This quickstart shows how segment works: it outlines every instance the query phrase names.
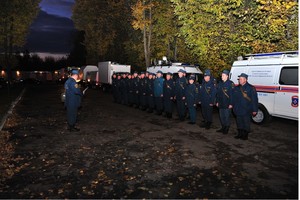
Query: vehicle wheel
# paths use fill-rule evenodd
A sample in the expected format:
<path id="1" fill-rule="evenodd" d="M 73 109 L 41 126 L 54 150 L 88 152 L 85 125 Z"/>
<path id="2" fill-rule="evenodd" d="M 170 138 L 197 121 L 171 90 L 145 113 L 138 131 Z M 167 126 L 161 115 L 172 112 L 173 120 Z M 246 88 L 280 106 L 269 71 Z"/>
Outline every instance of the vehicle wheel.
<path id="1" fill-rule="evenodd" d="M 255 117 L 252 117 L 252 121 L 256 124 L 260 125 L 266 123 L 270 121 L 271 117 L 267 110 L 263 105 L 259 104 L 259 106 L 257 114 Z"/>

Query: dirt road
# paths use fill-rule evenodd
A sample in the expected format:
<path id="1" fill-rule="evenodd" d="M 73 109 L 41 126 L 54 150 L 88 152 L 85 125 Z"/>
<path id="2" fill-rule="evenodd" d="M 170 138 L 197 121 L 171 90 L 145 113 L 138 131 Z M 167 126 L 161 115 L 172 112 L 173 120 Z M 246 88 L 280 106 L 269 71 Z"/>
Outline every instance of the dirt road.
<path id="1" fill-rule="evenodd" d="M 28 88 L 23 99 L 18 105 L 1 133 L 1 173 L 0 198 L 298 198 L 298 122 L 274 118 L 272 123 L 262 126 L 252 125 L 253 130 L 248 141 L 237 140 L 233 138 L 236 131 L 234 121 L 228 135 L 216 133 L 219 123 L 217 111 L 214 115 L 214 122 L 213 127 L 210 131 L 173 119 L 171 120 L 133 108 L 112 103 L 111 96 L 96 90 L 88 90 L 80 112 L 79 125 L 82 130 L 78 133 L 73 132 L 69 133 L 66 129 L 66 114 L 60 99 L 61 85 L 49 84 Z M 202 119 L 199 111 L 198 124 Z"/>

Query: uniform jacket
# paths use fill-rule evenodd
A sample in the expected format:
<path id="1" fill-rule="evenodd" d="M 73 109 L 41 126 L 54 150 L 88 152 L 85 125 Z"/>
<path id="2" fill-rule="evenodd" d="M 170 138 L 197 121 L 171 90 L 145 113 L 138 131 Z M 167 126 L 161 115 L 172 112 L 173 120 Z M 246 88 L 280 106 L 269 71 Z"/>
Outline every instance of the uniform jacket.
<path id="1" fill-rule="evenodd" d="M 146 95 L 146 81 L 145 83 L 146 79 L 147 78 L 143 78 L 139 79 L 139 85 L 138 86 L 139 90 L 139 94 L 142 95 Z"/>
<path id="2" fill-rule="evenodd" d="M 239 85 L 234 88 L 233 95 L 233 109 L 235 114 L 239 116 L 244 115 L 248 115 L 252 113 L 253 112 L 257 112 L 258 110 L 258 100 L 257 93 L 255 87 L 250 84 L 247 82 L 244 86 Z M 248 98 L 244 97 L 243 93 L 247 95 Z"/>
<path id="3" fill-rule="evenodd" d="M 133 90 L 134 88 L 133 92 L 137 94 L 139 93 L 139 83 L 140 79 L 137 77 L 135 78 L 133 78 Z"/>
<path id="4" fill-rule="evenodd" d="M 195 84 L 188 84 L 185 91 L 185 94 L 187 107 L 193 107 L 194 105 L 198 103 L 199 89 Z"/>
<path id="5" fill-rule="evenodd" d="M 161 97 L 162 94 L 163 96 L 163 86 L 164 80 L 161 76 L 161 78 L 156 78 L 154 81 L 154 96 L 157 97 Z"/>
<path id="6" fill-rule="evenodd" d="M 147 96 L 154 96 L 154 79 L 148 79 L 147 81 L 146 92 Z"/>
<path id="7" fill-rule="evenodd" d="M 224 109 L 226 109 L 230 106 L 228 105 L 232 105 L 232 99 L 233 91 L 235 86 L 233 82 L 230 80 L 228 80 L 224 82 L 222 81 L 218 84 L 217 88 L 216 103 L 220 104 L 219 105 L 219 108 Z"/>
<path id="8" fill-rule="evenodd" d="M 175 83 L 175 95 L 177 100 L 181 100 L 183 96 L 184 98 L 185 96 L 185 91 L 187 84 L 187 79 L 184 77 L 180 77 L 182 78 L 178 78 Z"/>
<path id="9" fill-rule="evenodd" d="M 69 78 L 65 83 L 65 89 L 66 91 L 65 96 L 66 94 L 65 102 L 65 106 L 68 108 L 76 108 L 80 107 L 81 101 L 82 93 L 79 87 L 78 86 L 77 82 L 73 78 Z"/>
<path id="10" fill-rule="evenodd" d="M 174 79 L 169 79 L 171 80 L 165 80 L 163 86 L 163 90 L 164 98 L 170 99 L 170 98 L 175 96 L 175 92 L 174 94 L 175 88 L 175 84 L 173 80 Z"/>
<path id="11" fill-rule="evenodd" d="M 214 104 L 215 102 L 216 92 L 216 88 L 215 84 L 213 80 L 213 78 L 211 78 L 211 80 L 207 82 L 204 79 L 200 87 L 200 98 L 199 98 L 202 105 L 206 106 L 210 104 Z"/>

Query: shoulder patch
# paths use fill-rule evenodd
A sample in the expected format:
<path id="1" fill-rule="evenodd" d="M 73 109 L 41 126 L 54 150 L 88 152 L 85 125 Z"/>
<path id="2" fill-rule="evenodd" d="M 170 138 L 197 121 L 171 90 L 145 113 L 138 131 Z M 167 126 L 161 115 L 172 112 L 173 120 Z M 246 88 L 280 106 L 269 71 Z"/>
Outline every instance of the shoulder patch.
<path id="1" fill-rule="evenodd" d="M 78 88 L 79 87 L 78 84 L 75 84 L 75 88 Z"/>

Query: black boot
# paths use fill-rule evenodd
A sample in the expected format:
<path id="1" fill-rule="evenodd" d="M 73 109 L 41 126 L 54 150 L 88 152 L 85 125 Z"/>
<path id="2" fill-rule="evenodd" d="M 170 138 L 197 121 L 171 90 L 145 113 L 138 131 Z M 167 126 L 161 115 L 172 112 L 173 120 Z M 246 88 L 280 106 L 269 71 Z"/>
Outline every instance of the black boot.
<path id="1" fill-rule="evenodd" d="M 225 126 L 223 130 L 223 134 L 228 134 L 229 130 L 229 126 Z"/>
<path id="2" fill-rule="evenodd" d="M 241 130 L 242 129 L 238 129 L 238 133 L 234 138 L 236 139 L 240 139 L 242 135 Z"/>
<path id="3" fill-rule="evenodd" d="M 202 122 L 199 126 L 202 128 L 205 128 L 206 126 L 206 122 Z"/>
<path id="4" fill-rule="evenodd" d="M 248 131 L 244 130 L 242 130 L 242 135 L 241 139 L 244 140 L 248 140 Z"/>
<path id="5" fill-rule="evenodd" d="M 205 128 L 207 130 L 211 128 L 211 122 L 207 122 Z"/>
<path id="6" fill-rule="evenodd" d="M 222 128 L 219 129 L 215 132 L 223 132 L 225 128 L 223 125 Z"/>

